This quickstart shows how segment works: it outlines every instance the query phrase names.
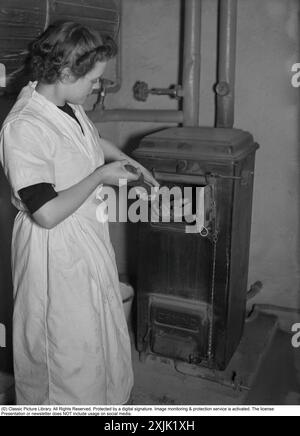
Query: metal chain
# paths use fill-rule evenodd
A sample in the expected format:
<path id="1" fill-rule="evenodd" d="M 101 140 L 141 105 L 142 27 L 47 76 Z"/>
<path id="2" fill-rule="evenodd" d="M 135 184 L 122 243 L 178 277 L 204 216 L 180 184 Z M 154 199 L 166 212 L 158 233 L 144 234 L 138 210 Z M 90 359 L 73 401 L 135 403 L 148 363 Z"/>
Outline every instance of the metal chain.
<path id="1" fill-rule="evenodd" d="M 213 215 L 215 222 L 215 231 L 212 238 L 213 244 L 213 268 L 212 275 L 211 298 L 210 302 L 211 306 L 211 311 L 209 331 L 208 348 L 208 361 L 211 362 L 213 358 L 213 341 L 214 319 L 214 312 L 215 292 L 216 270 L 217 247 L 219 235 L 218 231 L 216 227 L 217 226 L 216 222 L 217 218 L 216 207 L 216 203 L 215 198 L 212 204 Z"/>
<path id="2" fill-rule="evenodd" d="M 216 232 L 213 238 L 213 270 L 212 277 L 211 298 L 211 314 L 210 321 L 209 334 L 209 338 L 208 357 L 209 361 L 211 361 L 213 357 L 212 351 L 213 345 L 213 341 L 214 319 L 214 310 L 215 292 L 215 288 L 216 268 L 217 246 L 218 239 L 218 235 Z"/>

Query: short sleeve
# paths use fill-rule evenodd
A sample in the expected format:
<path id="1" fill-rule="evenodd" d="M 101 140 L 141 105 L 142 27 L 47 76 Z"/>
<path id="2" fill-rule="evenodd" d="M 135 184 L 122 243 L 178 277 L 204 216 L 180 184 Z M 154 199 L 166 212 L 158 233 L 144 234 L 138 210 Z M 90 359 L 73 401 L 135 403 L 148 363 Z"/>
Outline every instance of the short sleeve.
<path id="1" fill-rule="evenodd" d="M 55 186 L 55 178 L 54 155 L 48 140 L 41 127 L 28 121 L 17 120 L 5 126 L 1 134 L 1 158 L 3 167 L 16 196 L 18 191 L 24 188 L 41 183 L 48 183 Z"/>

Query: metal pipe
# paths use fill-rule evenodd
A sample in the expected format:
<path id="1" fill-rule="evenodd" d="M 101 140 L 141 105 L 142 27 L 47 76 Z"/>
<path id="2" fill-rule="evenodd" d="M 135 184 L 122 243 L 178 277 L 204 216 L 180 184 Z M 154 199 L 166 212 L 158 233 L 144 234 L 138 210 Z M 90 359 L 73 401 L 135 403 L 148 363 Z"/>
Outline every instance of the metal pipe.
<path id="1" fill-rule="evenodd" d="M 167 110 L 124 110 L 120 109 L 114 110 L 99 110 L 88 113 L 92 121 L 101 122 L 111 122 L 116 121 L 139 122 L 168 123 L 182 124 L 185 126 L 199 126 L 199 120 L 200 83 L 201 61 L 201 22 L 202 0 L 185 0 L 185 30 L 184 53 L 183 81 L 184 93 L 183 111 Z"/>
<path id="2" fill-rule="evenodd" d="M 201 56 L 201 24 L 202 0 L 185 0 L 185 26 L 184 55 L 183 78 L 184 99 L 183 104 L 184 122 L 183 120 L 184 126 L 199 126 L 199 113 L 200 91 Z"/>
<path id="3" fill-rule="evenodd" d="M 117 32 L 116 35 L 118 39 L 118 47 L 119 49 L 118 54 L 116 60 L 116 80 L 114 85 L 110 87 L 107 88 L 107 93 L 117 93 L 121 90 L 122 84 L 122 43 L 121 45 L 122 37 L 122 31 L 121 20 L 123 13 L 123 6 L 122 1 L 118 1 L 119 13 L 119 20 L 117 28 Z"/>
<path id="4" fill-rule="evenodd" d="M 217 98 L 217 113 L 216 126 L 220 128 L 232 128 L 234 124 L 235 79 L 236 59 L 237 31 L 237 0 L 220 0 L 219 9 L 219 52 L 218 75 L 218 83 L 216 88 Z"/>
<path id="5" fill-rule="evenodd" d="M 95 122 L 119 122 L 123 121 L 130 122 L 140 122 L 163 123 L 170 123 L 181 124 L 183 121 L 183 112 L 174 110 L 125 110 L 120 109 L 116 110 L 105 110 L 93 112 L 89 112 L 88 115 L 91 120 Z"/>

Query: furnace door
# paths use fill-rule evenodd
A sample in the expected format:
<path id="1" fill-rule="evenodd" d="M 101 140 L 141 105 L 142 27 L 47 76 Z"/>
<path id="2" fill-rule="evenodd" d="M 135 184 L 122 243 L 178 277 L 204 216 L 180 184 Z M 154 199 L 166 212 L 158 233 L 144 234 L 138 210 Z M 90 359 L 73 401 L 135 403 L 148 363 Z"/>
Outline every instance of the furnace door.
<path id="1" fill-rule="evenodd" d="M 213 186 L 203 186 L 170 182 L 164 182 L 163 186 L 171 189 L 175 187 L 180 188 L 183 200 L 187 191 L 192 202 L 189 215 L 187 213 L 188 223 L 183 217 L 182 222 L 178 222 L 178 211 L 171 210 L 170 214 L 171 218 L 170 222 L 163 222 L 162 216 L 160 222 L 144 224 L 140 227 L 139 284 L 140 301 L 139 314 L 139 323 L 147 322 L 150 352 L 191 363 L 198 363 L 207 359 L 211 324 L 211 296 L 213 260 L 213 247 L 211 237 L 214 227 L 214 190 Z M 194 216 L 195 220 L 191 221 L 190 216 Z"/>

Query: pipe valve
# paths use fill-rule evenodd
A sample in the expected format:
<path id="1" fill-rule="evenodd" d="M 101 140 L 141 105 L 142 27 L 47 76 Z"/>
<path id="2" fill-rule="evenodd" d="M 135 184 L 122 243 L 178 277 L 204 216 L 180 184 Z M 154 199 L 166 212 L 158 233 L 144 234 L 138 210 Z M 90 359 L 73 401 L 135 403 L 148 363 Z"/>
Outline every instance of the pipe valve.
<path id="1" fill-rule="evenodd" d="M 105 109 L 105 100 L 109 87 L 111 87 L 115 83 L 110 80 L 106 79 L 102 78 L 99 83 L 99 87 L 96 92 L 98 94 L 96 103 L 94 105 L 93 110 L 95 111 L 98 106 L 103 110 Z"/>
<path id="2" fill-rule="evenodd" d="M 230 87 L 229 83 L 225 82 L 220 82 L 216 85 L 215 90 L 217 95 L 221 97 L 224 97 L 229 95 L 230 93 Z"/>
<path id="3" fill-rule="evenodd" d="M 182 88 L 180 85 L 173 85 L 168 88 L 154 88 L 150 89 L 147 83 L 139 81 L 134 85 L 133 90 L 134 97 L 137 101 L 146 102 L 150 94 L 153 95 L 165 95 L 178 100 L 183 97 L 183 93 Z"/>

